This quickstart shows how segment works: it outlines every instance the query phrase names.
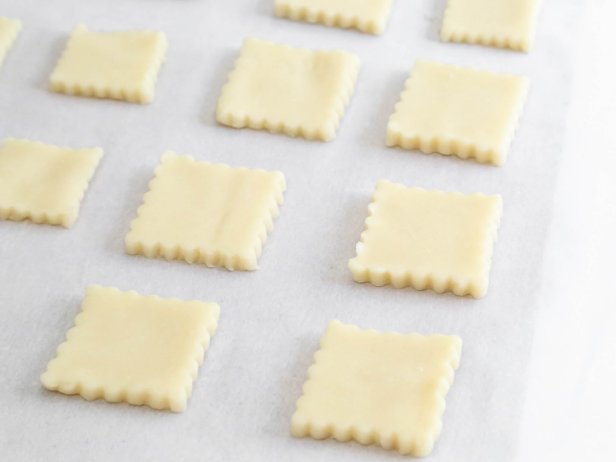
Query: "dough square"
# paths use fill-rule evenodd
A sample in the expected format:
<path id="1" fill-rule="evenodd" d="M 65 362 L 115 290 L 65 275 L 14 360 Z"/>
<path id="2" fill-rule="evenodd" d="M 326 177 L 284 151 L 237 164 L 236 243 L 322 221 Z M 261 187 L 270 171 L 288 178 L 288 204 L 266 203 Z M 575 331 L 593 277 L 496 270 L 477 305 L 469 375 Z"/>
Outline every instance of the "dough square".
<path id="1" fill-rule="evenodd" d="M 467 194 L 410 188 L 382 179 L 377 185 L 365 224 L 365 229 L 357 246 L 357 256 L 349 261 L 349 267 L 356 282 L 369 282 L 377 286 L 389 284 L 397 288 L 410 287 L 420 290 L 431 289 L 439 293 L 450 291 L 459 296 L 468 295 L 478 298 L 485 296 L 488 287 L 492 253 L 502 210 L 502 200 L 499 195 Z"/>
<path id="2" fill-rule="evenodd" d="M 301 136 L 308 139 L 330 140 L 334 138 L 346 106 L 353 92 L 359 69 L 359 60 L 356 56 L 341 50 L 327 51 L 296 48 L 255 39 L 247 39 L 219 99 L 216 116 L 219 123 L 236 128 L 246 127 L 284 133 L 291 136 Z"/>
<path id="3" fill-rule="evenodd" d="M 114 288 L 106 288 L 95 285 L 88 287 L 81 311 L 75 320 L 75 326 L 68 331 L 65 342 L 58 347 L 56 357 L 49 362 L 47 369 L 40 377 L 44 388 L 69 395 L 78 394 L 88 400 L 103 399 L 109 402 L 126 402 L 136 405 L 146 405 L 156 409 L 169 409 L 175 412 L 184 411 L 205 352 L 216 329 L 219 316 L 218 304 L 138 295 L 135 291 L 122 292 Z"/>
<path id="4" fill-rule="evenodd" d="M 22 25 L 20 21 L 15 19 L 12 19 L 4 17 L 0 17 L 0 66 L 1 66 L 8 51 L 12 46 L 17 36 L 21 29 Z"/>
<path id="5" fill-rule="evenodd" d="M 162 32 L 147 31 L 93 32 L 81 25 L 75 28 L 60 59 L 50 77 L 50 87 L 52 91 L 68 94 L 122 100 L 137 103 L 148 103 L 153 101 L 157 76 L 167 50 L 167 38 Z"/>
<path id="6" fill-rule="evenodd" d="M 540 0 L 448 0 L 441 31 L 441 37 L 443 41 L 479 44 L 528 52 L 533 42 L 540 3 Z"/>
<path id="7" fill-rule="evenodd" d="M 320 350 L 316 353 L 295 412 L 292 418 L 291 432 L 294 436 L 321 439 L 330 437 L 343 442 L 353 439 L 362 444 L 375 444 L 387 449 L 397 449 L 401 454 L 417 456 L 429 455 L 441 431 L 446 395 L 454 379 L 454 372 L 459 364 L 462 342 L 458 336 L 381 333 L 374 330 L 361 330 L 355 326 L 332 320 L 321 340 Z"/>
<path id="8" fill-rule="evenodd" d="M 8 138 L 0 145 L 0 219 L 19 221 L 28 219 L 36 223 L 43 223 L 71 227 L 78 216 L 81 201 L 103 153 L 101 148 L 74 149 L 49 145 L 33 141 Z"/>
<path id="9" fill-rule="evenodd" d="M 480 162 L 502 165 L 505 160 L 524 105 L 529 84 L 525 77 L 494 73 L 434 62 L 418 60 L 406 82 L 401 98 L 388 122 L 386 144 L 391 147 L 398 146 L 407 149 L 418 149 L 426 153 L 437 153 L 475 159 Z"/>
<path id="10" fill-rule="evenodd" d="M 232 168 L 224 164 L 212 164 L 169 152 L 164 155 L 140 207 L 125 240 L 127 254 L 182 260 L 192 263 L 201 263 L 211 267 L 222 266 L 230 270 L 255 270 L 268 232 L 273 229 L 273 219 L 279 214 L 278 206 L 282 204 L 285 187 L 285 178 L 281 172 L 268 172 L 256 169 Z"/>
<path id="11" fill-rule="evenodd" d="M 354 28 L 367 33 L 378 34 L 383 33 L 391 10 L 392 0 L 366 0 L 362 1 L 352 0 L 275 0 L 275 12 L 277 16 L 314 23 L 319 23 L 329 26 L 335 26 L 343 28 Z"/>

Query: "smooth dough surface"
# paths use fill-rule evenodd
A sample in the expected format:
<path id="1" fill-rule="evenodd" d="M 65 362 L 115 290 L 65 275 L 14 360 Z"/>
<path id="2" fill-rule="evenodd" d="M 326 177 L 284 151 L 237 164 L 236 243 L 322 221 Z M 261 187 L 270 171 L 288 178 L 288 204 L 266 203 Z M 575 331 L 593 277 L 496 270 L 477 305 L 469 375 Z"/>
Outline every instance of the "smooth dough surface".
<path id="1" fill-rule="evenodd" d="M 22 26 L 21 22 L 19 20 L 2 17 L 0 15 L 0 66 L 1 66 L 8 51 L 13 44 Z"/>
<path id="2" fill-rule="evenodd" d="M 166 36 L 162 32 L 146 31 L 97 32 L 89 31 L 85 26 L 79 25 L 73 32 L 59 61 L 50 78 L 50 89 L 57 92 L 85 96 L 116 99 L 139 103 L 150 103 L 154 98 L 155 88 L 158 72 L 166 54 L 167 46 Z"/>
<path id="3" fill-rule="evenodd" d="M 361 330 L 355 326 L 332 321 L 321 340 L 321 348 L 315 355 L 315 361 L 308 371 L 308 379 L 303 388 L 303 394 L 297 403 L 297 408 L 292 418 L 292 435 L 299 437 L 310 436 L 317 439 L 332 437 L 340 441 L 354 440 L 364 444 L 375 444 L 387 449 L 397 449 L 400 453 L 423 457 L 430 453 L 442 427 L 441 419 L 445 408 L 445 397 L 454 379 L 454 372 L 459 363 L 462 343 L 458 336 L 382 333 L 372 330 Z"/>
<path id="4" fill-rule="evenodd" d="M 381 34 L 384 30 L 391 10 L 392 0 L 364 0 L 360 1 L 354 0 L 275 0 L 275 12 L 278 16 L 315 23 L 320 23 L 330 26 L 335 26 L 345 28 L 355 28 L 364 32 L 375 34 Z"/>
<path id="5" fill-rule="evenodd" d="M 122 292 L 116 289 L 90 285 L 83 302 L 82 310 L 75 320 L 75 325 L 67 334 L 65 342 L 59 346 L 56 357 L 49 362 L 46 372 L 42 374 L 41 381 L 47 389 L 67 394 L 78 394 L 87 400 L 102 399 L 111 402 L 126 402 L 137 405 L 147 405 L 156 409 L 169 409 L 176 412 L 184 411 L 192 389 L 192 385 L 216 327 L 219 316 L 218 304 L 172 299 L 164 299 L 154 296 L 142 296 L 132 291 Z"/>
<path id="6" fill-rule="evenodd" d="M 357 246 L 357 256 L 349 261 L 349 267 L 355 281 L 371 283 L 378 286 L 390 284 L 398 288 L 410 286 L 418 290 L 431 289 L 440 293 L 449 291 L 461 296 L 469 294 L 477 298 L 484 296 L 487 291 L 493 246 L 495 241 L 502 208 L 501 196 L 489 196 L 481 194 L 465 194 L 407 187 L 381 179 L 377 185 L 365 224 L 365 229 Z"/>
<path id="7" fill-rule="evenodd" d="M 278 207 L 282 202 L 286 183 L 282 173 L 231 167 L 223 164 L 213 164 L 195 160 L 188 156 L 179 156 L 169 152 L 164 154 L 155 176 L 126 238 L 126 250 L 130 254 L 177 259 L 214 266 L 223 266 L 231 270 L 253 270 L 257 268 L 257 262 L 268 232 L 273 228 L 273 220 L 278 214 Z"/>
<path id="8" fill-rule="evenodd" d="M 54 146 L 28 140 L 6 139 L 0 147 L 0 219 L 5 219 L 19 221 L 29 219 L 36 223 L 45 223 L 70 227 L 78 217 L 81 201 L 103 153 L 100 148 L 74 149 Z"/>
<path id="9" fill-rule="evenodd" d="M 237 128 L 263 129 L 311 139 L 328 140 L 333 139 L 348 102 L 353 92 L 359 68 L 359 60 L 356 56 L 341 50 L 327 51 L 300 49 L 255 39 L 247 39 L 219 99 L 216 116 L 219 123 Z"/>
<path id="10" fill-rule="evenodd" d="M 522 51 L 529 51 L 534 38 L 538 13 L 541 0 L 449 0 L 444 15 L 443 25 L 441 31 L 442 41 L 461 42 L 506 48 Z"/>
<path id="11" fill-rule="evenodd" d="M 418 60 L 413 68 L 400 100 L 388 122 L 386 144 L 390 146 L 399 146 L 406 149 L 419 149 L 426 153 L 452 154 L 464 158 L 473 158 L 481 162 L 500 165 L 505 161 L 524 103 L 528 88 L 528 80 L 523 77 L 488 72 L 428 61 Z"/>

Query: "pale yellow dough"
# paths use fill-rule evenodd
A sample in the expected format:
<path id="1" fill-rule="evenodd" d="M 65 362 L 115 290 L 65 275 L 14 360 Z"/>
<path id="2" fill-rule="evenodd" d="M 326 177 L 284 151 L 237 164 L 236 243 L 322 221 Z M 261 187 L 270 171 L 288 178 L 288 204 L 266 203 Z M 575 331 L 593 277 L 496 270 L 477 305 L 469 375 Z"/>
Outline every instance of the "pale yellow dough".
<path id="1" fill-rule="evenodd" d="M 28 140 L 6 139 L 0 147 L 0 219 L 20 221 L 28 219 L 36 223 L 60 225 L 67 227 L 72 226 L 78 216 L 81 200 L 104 152 L 99 148 L 76 149 L 54 146 Z"/>
<path id="2" fill-rule="evenodd" d="M 126 251 L 130 254 L 177 259 L 214 266 L 223 266 L 231 270 L 253 270 L 257 268 L 257 262 L 268 232 L 273 228 L 273 220 L 278 214 L 278 206 L 282 203 L 285 187 L 285 179 L 282 173 L 231 167 L 223 164 L 213 164 L 195 160 L 188 156 L 179 156 L 169 152 L 163 156 L 155 176 L 126 238 Z"/>
<path id="3" fill-rule="evenodd" d="M 315 355 L 315 361 L 308 371 L 308 379 L 303 388 L 303 394 L 297 403 L 297 408 L 292 418 L 292 435 L 299 437 L 310 436 L 316 439 L 332 437 L 339 441 L 354 440 L 362 444 L 375 444 L 387 449 L 397 449 L 400 453 L 416 456 L 428 456 L 441 431 L 446 395 L 454 379 L 454 372 L 459 363 L 462 343 L 458 336 L 381 333 L 374 330 L 361 330 L 355 326 L 332 321 L 321 340 L 321 348 Z"/>
<path id="4" fill-rule="evenodd" d="M 114 288 L 95 286 L 88 287 L 82 306 L 82 312 L 75 318 L 75 326 L 68 331 L 65 342 L 58 347 L 56 357 L 48 363 L 46 372 L 42 374 L 41 381 L 47 389 L 71 395 L 78 394 L 88 400 L 103 399 L 109 402 L 126 402 L 136 405 L 146 405 L 156 409 L 169 409 L 176 412 L 184 411 L 205 352 L 216 329 L 219 316 L 218 304 L 174 299 L 164 299 L 154 296 L 142 296 L 133 291 L 122 292 Z"/>
<path id="5" fill-rule="evenodd" d="M 118 99 L 136 103 L 150 103 L 154 98 L 157 76 L 167 50 L 167 39 L 163 33 L 151 31 L 93 32 L 81 24 L 73 32 L 59 61 L 50 78 L 50 89 L 56 92 L 92 97 Z"/>
<path id="6" fill-rule="evenodd" d="M 291 136 L 301 136 L 308 139 L 330 140 L 334 138 L 347 104 L 353 92 L 359 69 L 359 60 L 356 56 L 341 50 L 329 51 L 316 51 L 291 47 L 255 39 L 247 39 L 219 99 L 216 116 L 219 123 L 237 128 L 265 129 L 271 132 L 281 132 Z"/>
<path id="7" fill-rule="evenodd" d="M 529 51 L 534 38 L 538 13 L 541 0 L 448 0 L 448 4 L 444 14 L 444 18 L 441 33 L 442 41 L 461 42 L 506 48 L 522 51 Z"/>
<path id="8" fill-rule="evenodd" d="M 4 17 L 0 17 L 0 66 L 1 66 L 8 51 L 11 47 L 20 31 L 22 26 L 21 21 Z"/>
<path id="9" fill-rule="evenodd" d="M 523 77 L 494 73 L 427 61 L 419 60 L 415 65 L 406 84 L 400 100 L 388 122 L 386 142 L 387 146 L 399 146 L 406 149 L 418 149 L 426 153 L 437 153 L 475 159 L 481 162 L 500 165 L 505 161 L 524 103 L 528 88 L 528 80 Z"/>
<path id="10" fill-rule="evenodd" d="M 391 10 L 392 0 L 365 0 L 361 1 L 353 0 L 275 0 L 275 12 L 278 16 L 315 23 L 320 23 L 330 26 L 335 26 L 345 28 L 355 28 L 364 32 L 375 34 L 383 33 Z"/>
<path id="11" fill-rule="evenodd" d="M 431 289 L 439 293 L 449 291 L 461 296 L 469 294 L 477 298 L 484 296 L 487 291 L 492 253 L 502 209 L 502 199 L 499 195 L 465 194 L 407 187 L 381 179 L 377 185 L 365 224 L 365 229 L 357 246 L 357 256 L 349 261 L 349 267 L 356 282 L 369 282 L 377 286 L 390 284 L 398 288 L 410 286 L 418 290 Z"/>

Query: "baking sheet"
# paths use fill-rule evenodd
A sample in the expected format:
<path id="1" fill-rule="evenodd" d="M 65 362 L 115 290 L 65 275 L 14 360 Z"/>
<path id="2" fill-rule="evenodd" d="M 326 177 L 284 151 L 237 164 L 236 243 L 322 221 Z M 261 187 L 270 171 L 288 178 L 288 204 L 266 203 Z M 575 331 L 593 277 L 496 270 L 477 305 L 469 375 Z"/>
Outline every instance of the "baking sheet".
<path id="1" fill-rule="evenodd" d="M 24 137 L 59 145 L 103 147 L 106 152 L 83 203 L 79 220 L 72 229 L 0 221 L 0 307 L 3 327 L 0 331 L 0 447 L 6 460 L 316 460 L 359 461 L 401 459 L 396 453 L 356 444 L 293 439 L 289 435 L 290 418 L 324 327 L 332 317 L 367 328 L 460 335 L 465 340 L 461 365 L 447 400 L 443 431 L 430 460 L 507 461 L 515 457 L 537 302 L 536 294 L 541 282 L 542 252 L 550 219 L 574 64 L 568 50 L 575 37 L 576 19 L 584 4 L 573 0 L 545 0 L 541 13 L 535 46 L 530 55 L 483 47 L 441 43 L 437 38 L 445 0 L 397 0 L 387 32 L 380 37 L 273 18 L 272 0 L 220 2 L 200 0 L 0 1 L 1 14 L 22 19 L 25 27 L 0 71 L 0 137 Z M 44 391 L 37 379 L 78 313 L 85 287 L 91 282 L 165 296 L 218 301 L 222 318 L 195 385 L 187 412 L 178 415 L 130 406 L 93 402 Z M 122 242 L 162 152 L 169 149 L 210 161 L 284 171 L 289 185 L 284 204 L 255 273 L 235 273 L 180 263 L 125 256 Z M 361 232 L 374 185 L 381 178 L 426 188 L 502 194 L 504 213 L 494 255 L 489 294 L 482 300 L 354 284 L 346 267 Z M 251 36 L 312 48 L 342 48 L 358 54 L 363 62 L 357 88 L 335 141 L 326 144 L 247 130 L 238 131 L 215 125 L 214 105 L 244 38 Z M 384 129 L 413 63 L 418 57 L 530 77 L 532 87 L 506 166 L 498 168 L 452 158 L 384 148 Z M 46 91 L 46 81 L 72 28 L 80 22 L 95 30 L 152 29 L 165 31 L 170 41 L 168 58 L 160 74 L 155 103 L 145 106 L 56 95 Z"/>

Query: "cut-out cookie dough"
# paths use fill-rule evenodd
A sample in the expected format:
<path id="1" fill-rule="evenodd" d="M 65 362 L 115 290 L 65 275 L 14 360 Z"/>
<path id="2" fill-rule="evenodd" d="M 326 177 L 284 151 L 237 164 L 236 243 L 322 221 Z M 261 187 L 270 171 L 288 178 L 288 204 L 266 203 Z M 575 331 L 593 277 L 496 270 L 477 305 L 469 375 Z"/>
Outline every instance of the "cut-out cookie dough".
<path id="1" fill-rule="evenodd" d="M 257 268 L 257 262 L 268 232 L 273 228 L 273 220 L 278 214 L 278 206 L 282 203 L 285 186 L 285 179 L 282 173 L 231 167 L 223 164 L 213 164 L 195 160 L 188 156 L 179 156 L 169 152 L 164 154 L 150 187 L 125 239 L 127 253 L 143 255 L 151 258 L 161 256 L 167 259 L 176 259 L 213 266 L 223 266 L 231 270 L 253 270 Z"/>
<path id="2" fill-rule="evenodd" d="M 357 246 L 357 256 L 349 261 L 349 267 L 356 282 L 369 282 L 377 286 L 390 284 L 397 288 L 410 286 L 418 290 L 431 289 L 439 293 L 449 291 L 461 296 L 469 294 L 477 298 L 484 296 L 488 287 L 491 258 L 502 209 L 502 199 L 499 195 L 465 194 L 407 187 L 382 179 L 377 185 L 365 224 L 365 229 Z"/>
<path id="3" fill-rule="evenodd" d="M 0 147 L 0 219 L 19 221 L 28 219 L 36 223 L 44 223 L 69 227 L 74 223 L 78 216 L 81 201 L 103 153 L 101 148 L 74 149 L 54 146 L 28 140 L 6 139 Z"/>
<path id="4" fill-rule="evenodd" d="M 481 162 L 500 165 L 505 161 L 524 103 L 528 88 L 528 78 L 494 73 L 427 61 L 418 60 L 406 82 L 401 98 L 388 122 L 386 144 L 391 147 L 398 146 L 407 149 L 418 149 L 426 153 L 437 153 L 475 159 Z"/>
<path id="5" fill-rule="evenodd" d="M 528 51 L 532 44 L 535 32 L 540 0 L 448 0 L 441 31 L 441 37 L 444 41 L 469 43 L 506 48 L 522 51 Z"/>
<path id="6" fill-rule="evenodd" d="M 22 26 L 21 22 L 19 20 L 2 17 L 0 15 L 0 67 L 3 62 L 6 55 L 13 44 Z"/>
<path id="7" fill-rule="evenodd" d="M 59 61 L 50 78 L 50 89 L 56 92 L 91 97 L 116 99 L 137 103 L 150 103 L 154 98 L 157 76 L 167 50 L 167 39 L 163 33 L 151 31 L 92 32 L 81 24 L 73 32 Z"/>
<path id="8" fill-rule="evenodd" d="M 49 362 L 46 372 L 42 374 L 41 381 L 47 389 L 70 395 L 77 394 L 88 400 L 103 399 L 109 402 L 126 402 L 136 405 L 146 405 L 156 409 L 169 409 L 175 412 L 184 411 L 205 352 L 216 329 L 219 316 L 218 304 L 138 295 L 135 291 L 122 292 L 117 289 L 91 286 L 87 290 L 81 313 L 75 318 L 75 326 L 67 332 L 66 341 L 59 346 L 56 357 Z"/>
<path id="9" fill-rule="evenodd" d="M 355 28 L 361 31 L 376 34 L 383 33 L 391 10 L 392 0 L 370 0 L 366 1 L 348 0 L 275 0 L 275 12 L 277 16 L 298 20 L 345 28 Z"/>
<path id="10" fill-rule="evenodd" d="M 459 363 L 462 343 L 458 336 L 381 333 L 374 330 L 361 330 L 355 326 L 332 321 L 321 340 L 321 348 L 315 355 L 315 361 L 308 371 L 308 379 L 303 388 L 303 394 L 297 403 L 297 408 L 292 418 L 292 435 L 299 437 L 310 436 L 316 439 L 333 438 L 344 442 L 352 439 L 362 444 L 375 444 L 387 449 L 395 449 L 404 454 L 424 456 L 430 453 L 442 427 L 441 419 L 445 408 L 445 397 L 454 379 L 454 372 Z"/>
<path id="11" fill-rule="evenodd" d="M 271 132 L 281 132 L 291 136 L 300 136 L 309 139 L 329 140 L 333 139 L 348 102 L 353 92 L 359 69 L 359 60 L 356 56 L 341 50 L 329 51 L 318 51 L 296 48 L 255 39 L 247 39 L 219 99 L 216 116 L 219 123 L 237 128 L 265 129 Z"/>

